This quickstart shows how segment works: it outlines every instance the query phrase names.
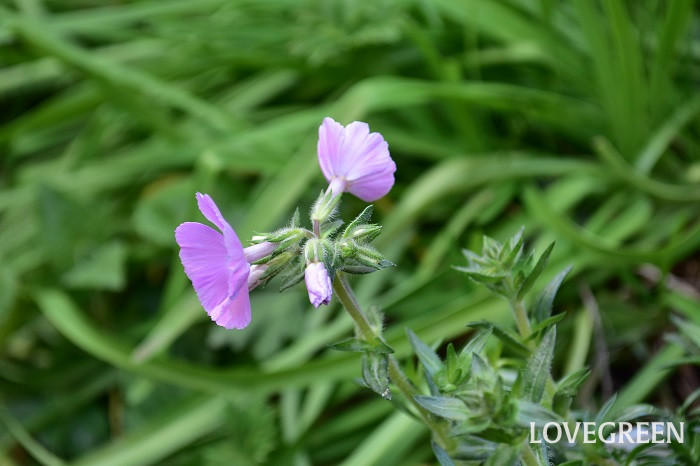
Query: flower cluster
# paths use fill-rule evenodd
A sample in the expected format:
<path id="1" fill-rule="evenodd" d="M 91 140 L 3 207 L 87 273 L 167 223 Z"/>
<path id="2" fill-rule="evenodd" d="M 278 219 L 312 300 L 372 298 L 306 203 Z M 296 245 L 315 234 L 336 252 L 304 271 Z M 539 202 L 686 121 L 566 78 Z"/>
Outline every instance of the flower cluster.
<path id="1" fill-rule="evenodd" d="M 175 237 L 180 249 L 180 259 L 203 307 L 215 323 L 226 328 L 244 329 L 251 321 L 251 312 L 249 292 L 259 286 L 263 286 L 283 270 L 288 270 L 281 286 L 284 290 L 304 280 L 311 304 L 316 307 L 329 304 L 333 291 L 333 280 L 336 272 L 367 273 L 393 265 L 367 244 L 379 234 L 380 226 L 368 223 L 371 213 L 371 205 L 341 232 L 342 222 L 333 218 L 342 193 L 346 191 L 369 203 L 386 195 L 393 185 L 396 166 L 389 153 L 387 143 L 379 133 L 370 133 L 367 123 L 354 122 L 344 127 L 330 118 L 325 118 L 319 129 L 318 158 L 322 172 L 329 184 L 327 190 L 321 194 L 311 210 L 312 229 L 302 228 L 297 211 L 289 225 L 277 231 L 252 238 L 252 245 L 245 248 L 210 196 L 196 193 L 199 210 L 219 231 L 199 222 L 186 222 L 176 227 Z"/>

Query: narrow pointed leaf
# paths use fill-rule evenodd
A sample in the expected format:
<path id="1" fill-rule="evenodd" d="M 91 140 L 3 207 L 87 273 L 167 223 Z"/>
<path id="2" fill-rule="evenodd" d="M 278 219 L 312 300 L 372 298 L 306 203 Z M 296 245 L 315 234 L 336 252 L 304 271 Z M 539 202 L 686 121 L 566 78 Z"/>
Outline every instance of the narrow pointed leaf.
<path id="1" fill-rule="evenodd" d="M 466 421 L 469 417 L 469 412 L 467 406 L 460 400 L 456 398 L 446 397 L 438 397 L 418 395 L 413 397 L 420 405 L 432 413 L 449 420 L 460 421 Z"/>
<path id="2" fill-rule="evenodd" d="M 556 275 L 544 288 L 536 298 L 532 306 L 532 314 L 535 322 L 542 322 L 551 316 L 553 302 L 559 288 L 563 281 L 570 272 L 573 266 L 569 266 Z"/>
<path id="3" fill-rule="evenodd" d="M 409 329 L 406 330 L 409 340 L 418 358 L 431 378 L 436 373 L 444 367 L 439 357 L 422 341 L 419 338 L 416 334 Z"/>
<path id="4" fill-rule="evenodd" d="M 503 342 L 506 347 L 507 347 L 519 356 L 528 356 L 530 352 L 529 348 L 519 341 L 513 333 L 505 329 L 490 322 L 482 321 L 477 322 L 472 322 L 466 325 L 469 327 L 485 329 L 492 331 L 493 335 Z"/>
<path id="5" fill-rule="evenodd" d="M 445 450 L 433 441 L 431 442 L 432 448 L 436 458 L 441 466 L 455 466 L 455 463 L 451 459 Z"/>
<path id="6" fill-rule="evenodd" d="M 548 263 L 550 256 L 555 244 L 553 241 L 542 254 L 531 272 L 527 275 L 518 292 L 517 297 L 519 299 L 523 299 L 524 297 L 532 287 L 541 274 L 545 269 Z"/>
<path id="7" fill-rule="evenodd" d="M 556 339 L 556 327 L 552 326 L 547 332 L 528 362 L 521 375 L 520 394 L 520 398 L 537 403 L 542 397 L 546 382 L 550 374 L 554 348 Z"/>

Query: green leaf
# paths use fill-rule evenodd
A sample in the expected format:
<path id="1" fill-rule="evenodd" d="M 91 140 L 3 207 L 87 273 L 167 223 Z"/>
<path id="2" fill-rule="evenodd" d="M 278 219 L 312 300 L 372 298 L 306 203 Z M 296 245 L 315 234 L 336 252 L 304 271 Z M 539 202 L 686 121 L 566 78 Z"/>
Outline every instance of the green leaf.
<path id="1" fill-rule="evenodd" d="M 556 327 L 552 326 L 547 332 L 542 339 L 540 343 L 520 375 L 519 394 L 519 398 L 537 403 L 542 397 L 546 383 L 550 373 L 553 357 L 553 353 L 556 340 Z"/>
<path id="2" fill-rule="evenodd" d="M 366 352 L 386 354 L 394 353 L 394 350 L 382 342 L 377 340 L 376 343 L 371 343 L 355 338 L 350 338 L 328 346 L 331 348 L 338 351 L 357 352 Z"/>
<path id="3" fill-rule="evenodd" d="M 501 243 L 494 239 L 488 236 L 484 235 L 483 238 L 482 252 L 482 256 L 493 259 L 499 259 L 501 253 L 502 247 Z"/>
<path id="4" fill-rule="evenodd" d="M 480 354 L 483 349 L 489 338 L 493 333 L 493 327 L 489 327 L 479 332 L 471 338 L 471 339 L 465 346 L 460 353 L 460 358 L 467 355 L 471 356 L 472 353 Z"/>
<path id="5" fill-rule="evenodd" d="M 533 270 L 529 273 L 520 287 L 517 294 L 517 299 L 523 299 L 532 287 L 541 274 L 545 269 L 548 263 L 552 251 L 556 242 L 552 242 L 542 254 L 539 258 Z"/>
<path id="6" fill-rule="evenodd" d="M 596 415 L 596 422 L 598 426 L 603 422 L 610 420 L 616 413 L 613 412 L 614 405 L 617 398 L 617 394 L 613 394 L 612 397 L 605 402 Z"/>
<path id="7" fill-rule="evenodd" d="M 503 444 L 497 448 L 484 464 L 486 466 L 511 466 L 517 464 L 519 449 L 514 446 Z"/>
<path id="8" fill-rule="evenodd" d="M 466 421 L 470 416 L 469 410 L 463 401 L 457 398 L 447 397 L 417 395 L 413 397 L 420 405 L 432 413 L 449 420 L 460 421 Z"/>
<path id="9" fill-rule="evenodd" d="M 528 341 L 534 339 L 541 331 L 557 323 L 563 319 L 567 313 L 563 312 L 544 320 L 538 324 L 532 329 L 532 334 L 525 340 Z"/>
<path id="10" fill-rule="evenodd" d="M 543 428 L 546 423 L 551 422 L 561 423 L 565 420 L 552 411 L 539 404 L 524 400 L 519 400 L 516 402 L 517 408 L 517 421 L 522 428 L 529 428 L 530 422 L 534 422 L 538 428 Z"/>
<path id="11" fill-rule="evenodd" d="M 557 274 L 544 288 L 538 295 L 533 304 L 532 309 L 532 314 L 534 321 L 540 323 L 548 319 L 551 314 L 554 299 L 562 282 L 570 272 L 574 266 L 569 266 Z"/>
<path id="12" fill-rule="evenodd" d="M 388 362 L 386 354 L 378 353 L 369 353 L 365 352 L 362 357 L 362 376 L 364 381 L 370 389 L 381 396 L 386 399 L 391 399 L 391 393 L 389 387 Z"/>
<path id="13" fill-rule="evenodd" d="M 512 268 L 521 256 L 523 250 L 524 234 L 524 227 L 523 225 L 516 234 L 503 249 L 501 256 L 501 262 L 505 268 Z"/>
<path id="14" fill-rule="evenodd" d="M 461 437 L 453 457 L 460 460 L 485 460 L 492 456 L 499 445 L 499 443 L 468 434 L 467 436 Z"/>
<path id="15" fill-rule="evenodd" d="M 449 456 L 446 451 L 435 442 L 431 440 L 431 445 L 436 458 L 441 466 L 455 466 L 455 464 Z"/>
<path id="16" fill-rule="evenodd" d="M 518 338 L 512 332 L 490 322 L 486 321 L 480 321 L 478 322 L 472 322 L 467 324 L 468 327 L 485 329 L 486 331 L 490 330 L 498 339 L 502 341 L 504 345 L 518 355 L 525 357 L 530 355 L 530 349 L 518 340 Z"/>
<path id="17" fill-rule="evenodd" d="M 442 369 L 443 369 L 443 365 L 440 359 L 435 352 L 430 349 L 423 341 L 421 341 L 417 335 L 407 328 L 406 333 L 413 348 L 419 360 L 430 377 Z"/>
<path id="18" fill-rule="evenodd" d="M 578 391 L 579 387 L 583 384 L 590 374 L 590 370 L 586 368 L 583 368 L 568 375 L 558 382 L 555 396 L 566 397 L 575 397 Z"/>
<path id="19" fill-rule="evenodd" d="M 478 283 L 496 283 L 507 277 L 509 274 L 504 271 L 492 271 L 481 268 L 471 267 L 453 266 L 454 269 L 467 275 L 471 279 Z"/>

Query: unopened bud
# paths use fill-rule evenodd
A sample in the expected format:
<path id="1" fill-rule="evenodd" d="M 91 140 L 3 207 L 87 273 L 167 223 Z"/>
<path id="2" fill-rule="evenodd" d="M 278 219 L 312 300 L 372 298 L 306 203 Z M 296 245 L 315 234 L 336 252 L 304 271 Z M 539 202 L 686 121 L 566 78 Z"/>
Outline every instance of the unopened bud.
<path id="1" fill-rule="evenodd" d="M 258 261 L 270 255 L 277 249 L 278 245 L 269 241 L 265 241 L 245 248 L 243 250 L 246 261 L 250 264 Z"/>
<path id="2" fill-rule="evenodd" d="M 257 287 L 266 283 L 267 279 L 262 279 L 263 275 L 267 270 L 269 266 L 266 264 L 261 264 L 257 265 L 252 265 L 249 274 L 247 283 L 249 291 L 251 291 Z"/>
<path id="3" fill-rule="evenodd" d="M 325 305 L 329 304 L 332 294 L 332 284 L 328 273 L 323 262 L 314 262 L 307 265 L 305 272 L 305 281 L 310 301 L 316 308 L 323 304 Z"/>

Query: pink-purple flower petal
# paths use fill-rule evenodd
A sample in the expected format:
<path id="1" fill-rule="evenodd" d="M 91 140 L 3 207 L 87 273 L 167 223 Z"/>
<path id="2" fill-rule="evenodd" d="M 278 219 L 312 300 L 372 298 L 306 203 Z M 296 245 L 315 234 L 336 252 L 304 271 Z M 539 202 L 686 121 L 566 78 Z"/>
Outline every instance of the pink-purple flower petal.
<path id="1" fill-rule="evenodd" d="M 344 127 L 327 116 L 319 129 L 318 154 L 319 164 L 324 175 L 331 185 L 335 187 L 342 186 L 344 190 L 350 192 L 366 202 L 371 202 L 386 195 L 394 184 L 394 174 L 396 166 L 389 153 L 388 144 L 379 133 L 370 133 L 368 124 L 361 122 L 354 122 Z M 342 180 L 342 183 L 334 182 L 334 180 Z"/>
<path id="2" fill-rule="evenodd" d="M 180 247 L 180 257 L 187 275 L 190 279 L 204 309 L 216 323 L 227 328 L 244 328 L 250 321 L 250 307 L 247 282 L 250 267 L 247 261 L 241 244 L 233 229 L 225 220 L 210 196 L 197 193 L 198 205 L 204 216 L 220 229 L 221 233 L 206 225 L 195 222 L 187 222 L 180 225 L 175 232 L 176 240 Z"/>
<path id="3" fill-rule="evenodd" d="M 251 321 L 251 311 L 249 294 L 247 284 L 233 297 L 228 297 L 213 309 L 210 315 L 213 321 L 219 325 L 228 329 L 242 329 L 248 326 Z"/>
<path id="4" fill-rule="evenodd" d="M 329 304 L 332 294 L 332 284 L 326 268 L 322 262 L 314 262 L 307 265 L 305 272 L 305 281 L 310 301 L 316 308 L 322 304 L 326 305 Z"/>
<path id="5" fill-rule="evenodd" d="M 228 296 L 229 287 L 226 257 L 227 253 L 222 235 L 206 225 L 194 222 L 188 222 L 180 225 L 175 231 L 176 240 L 180 247 L 179 255 L 187 276 L 191 281 L 201 304 L 207 312 L 211 312 L 214 308 Z"/>

